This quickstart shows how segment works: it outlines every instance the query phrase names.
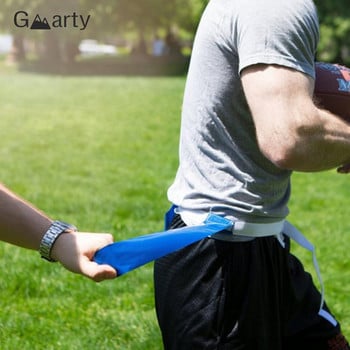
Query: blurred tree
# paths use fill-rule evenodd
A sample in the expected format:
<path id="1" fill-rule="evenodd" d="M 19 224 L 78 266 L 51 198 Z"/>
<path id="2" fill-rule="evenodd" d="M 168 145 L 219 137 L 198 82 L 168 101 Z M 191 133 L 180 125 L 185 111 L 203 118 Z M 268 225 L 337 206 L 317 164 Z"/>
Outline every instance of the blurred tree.
<path id="1" fill-rule="evenodd" d="M 159 27 L 169 27 L 176 25 L 182 28 L 190 31 L 194 31 L 201 13 L 207 0 L 170 0 L 166 1 L 162 0 L 136 0 L 132 1 L 126 0 L 115 1 L 116 11 L 119 15 L 119 21 L 122 26 L 132 26 L 140 31 L 153 30 Z"/>
<path id="2" fill-rule="evenodd" d="M 89 25 L 84 32 L 84 36 L 89 36 L 98 39 L 107 35 L 115 34 L 118 30 L 119 15 L 116 11 L 116 4 L 119 0 L 105 0 L 98 2 L 94 0 L 79 0 L 82 9 L 89 12 L 92 15 L 93 19 Z"/>
<path id="3" fill-rule="evenodd" d="M 23 33 L 16 29 L 13 23 L 15 11 L 26 9 L 30 10 L 35 8 L 41 0 L 34 0 L 29 2 L 24 0 L 4 0 L 1 5 L 0 20 L 0 24 L 2 29 L 10 30 L 13 35 L 12 49 L 9 56 L 11 61 L 20 61 L 25 59 L 25 52 L 23 39 L 24 39 Z"/>
<path id="4" fill-rule="evenodd" d="M 100 1 L 86 0 L 2 0 L 0 8 L 0 28 L 10 31 L 14 35 L 12 55 L 13 59 L 20 60 L 25 58 L 23 39 L 28 37 L 40 43 L 39 48 L 41 57 L 56 61 L 61 60 L 72 61 L 77 52 L 77 43 L 83 38 L 89 37 L 98 39 L 117 34 L 122 35 L 132 32 L 137 34 L 139 38 L 152 35 L 160 29 L 165 31 L 175 26 L 193 36 L 203 10 L 209 0 L 106 0 Z M 318 59 L 343 63 L 350 63 L 350 11 L 349 0 L 315 0 L 319 15 L 321 27 L 321 38 L 319 48 Z M 91 15 L 92 19 L 85 31 L 75 30 L 33 31 L 16 28 L 13 22 L 14 13 L 19 10 L 23 10 L 32 15 L 38 13 L 43 16 L 50 16 L 74 11 Z"/>
<path id="5" fill-rule="evenodd" d="M 94 15 L 94 26 L 90 26 L 89 31 L 97 33 L 103 31 L 111 33 L 122 33 L 133 32 L 137 34 L 140 42 L 148 34 L 154 34 L 158 29 L 162 29 L 166 30 L 175 26 L 193 34 L 198 23 L 201 14 L 208 0 L 132 0 L 105 0 L 101 3 L 96 4 L 95 0 L 81 0 L 85 7 L 91 8 Z"/>
<path id="6" fill-rule="evenodd" d="M 349 64 L 350 62 L 349 54 L 350 46 L 350 11 L 349 0 L 314 0 L 317 7 L 320 21 L 320 42 L 319 46 L 318 59 L 321 60 Z"/>
<path id="7" fill-rule="evenodd" d="M 38 48 L 40 57 L 50 61 L 73 60 L 76 53 L 77 43 L 83 38 L 101 38 L 118 33 L 122 35 L 128 32 L 138 33 L 139 38 L 146 35 L 152 35 L 159 29 L 166 30 L 175 26 L 193 35 L 201 14 L 208 0 L 105 0 L 98 2 L 93 0 L 2 0 L 0 11 L 0 27 L 9 31 L 14 35 L 13 48 L 13 56 L 17 59 L 25 59 L 23 38 L 30 38 L 34 41 L 39 42 Z M 65 14 L 73 12 L 91 14 L 92 19 L 85 31 L 57 29 L 49 31 L 34 31 L 17 28 L 14 24 L 14 14 L 20 10 L 25 11 L 30 15 L 32 21 L 37 12 L 42 17 L 52 18 L 53 15 Z"/>
<path id="8" fill-rule="evenodd" d="M 14 23 L 15 12 L 22 11 L 28 14 L 29 27 L 37 14 L 40 14 L 41 19 L 45 17 L 50 18 L 54 15 L 66 14 L 74 11 L 79 12 L 80 7 L 79 0 L 60 0 L 60 2 L 53 0 L 3 0 L 0 9 L 0 28 L 10 31 L 13 36 L 13 46 L 10 54 L 11 60 L 18 61 L 25 59 L 25 50 L 24 39 L 29 38 L 42 44 L 36 45 L 39 52 L 39 56 L 43 59 L 53 62 L 72 59 L 71 48 L 70 44 L 75 38 L 73 31 L 59 30 L 47 30 L 43 31 L 39 30 L 26 30 L 30 28 L 18 28 Z M 24 18 L 25 14 L 23 12 L 20 16 Z"/>

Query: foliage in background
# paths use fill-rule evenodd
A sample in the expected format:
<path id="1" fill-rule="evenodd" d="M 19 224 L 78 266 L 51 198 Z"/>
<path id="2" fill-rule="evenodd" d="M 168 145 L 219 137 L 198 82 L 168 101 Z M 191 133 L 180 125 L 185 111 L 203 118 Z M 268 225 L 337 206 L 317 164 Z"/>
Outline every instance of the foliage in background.
<path id="1" fill-rule="evenodd" d="M 173 0 L 169 1 L 159 0 L 136 0 L 132 1 L 124 0 L 104 0 L 100 3 L 93 0 L 63 0 L 59 1 L 51 0 L 5 0 L 1 3 L 0 12 L 1 27 L 10 30 L 15 29 L 13 26 L 13 14 L 19 10 L 24 10 L 30 13 L 39 13 L 43 15 L 58 14 L 68 14 L 73 11 L 81 12 L 86 11 L 94 16 L 96 25 L 92 31 L 94 34 L 103 33 L 110 33 L 114 34 L 118 31 L 122 32 L 131 28 L 138 30 L 155 30 L 160 27 L 166 27 L 176 25 L 190 31 L 194 31 L 199 18 L 208 0 Z"/>
<path id="2" fill-rule="evenodd" d="M 321 25 L 320 30 L 320 41 L 318 59 L 326 61 L 350 64 L 350 8 L 348 0 L 314 0 L 317 6 Z"/>
<path id="3" fill-rule="evenodd" d="M 185 32 L 187 36 L 192 37 L 205 4 L 208 0 L 174 0 L 170 1 L 158 0 L 106 0 L 99 2 L 92 0 L 64 0 L 59 2 L 52 0 L 32 0 L 28 1 L 22 0 L 5 0 L 0 6 L 0 27 L 13 33 L 17 38 L 20 46 L 22 38 L 30 38 L 38 42 L 44 41 L 44 47 L 40 55 L 47 60 L 58 61 L 70 56 L 70 52 L 66 52 L 75 42 L 76 46 L 82 38 L 89 38 L 106 40 L 117 37 L 124 38 L 131 34 L 138 37 L 145 36 L 151 37 L 160 30 L 164 32 L 174 27 Z M 89 14 L 93 17 L 85 31 L 73 30 L 59 30 L 42 32 L 38 30 L 34 33 L 29 30 L 17 29 L 13 23 L 14 13 L 19 10 L 23 10 L 29 13 L 32 17 L 37 13 L 44 17 L 56 14 L 70 14 L 74 11 L 78 14 Z"/>
<path id="4" fill-rule="evenodd" d="M 159 31 L 163 32 L 175 27 L 181 35 L 187 39 L 192 39 L 203 9 L 209 0 L 173 0 L 169 1 L 161 0 L 105 0 L 101 1 L 89 0 L 64 0 L 60 1 L 50 0 L 3 0 L 0 6 L 0 27 L 5 30 L 10 30 L 20 38 L 25 36 L 42 42 L 44 37 L 44 48 L 41 52 L 42 56 L 52 60 L 73 55 L 67 52 L 72 43 L 77 43 L 82 39 L 88 37 L 101 40 L 109 40 L 116 37 L 123 38 L 131 36 L 135 38 L 142 36 L 150 38 Z M 346 63 L 350 63 L 350 7 L 347 0 L 315 0 L 318 10 L 321 26 L 321 37 L 318 55 L 319 60 Z M 56 33 L 32 33 L 15 30 L 13 23 L 13 14 L 18 10 L 25 10 L 32 14 L 39 13 L 43 15 L 60 14 L 72 12 L 91 14 L 93 19 L 85 31 L 56 31 Z"/>

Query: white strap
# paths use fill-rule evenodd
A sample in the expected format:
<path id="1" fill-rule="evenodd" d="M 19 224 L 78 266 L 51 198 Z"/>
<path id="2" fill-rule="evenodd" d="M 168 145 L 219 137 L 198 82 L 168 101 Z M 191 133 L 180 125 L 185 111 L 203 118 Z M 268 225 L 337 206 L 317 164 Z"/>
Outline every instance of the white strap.
<path id="1" fill-rule="evenodd" d="M 243 221 L 235 220 L 231 230 L 230 230 L 232 234 L 228 234 L 228 232 L 219 232 L 212 236 L 213 238 L 225 241 L 239 242 L 240 241 L 249 241 L 259 237 L 275 236 L 284 247 L 283 237 L 282 233 L 284 225 L 284 220 L 276 222 L 270 223 L 252 223 Z"/>
<path id="2" fill-rule="evenodd" d="M 285 234 L 296 242 L 304 248 L 311 252 L 312 254 L 313 260 L 313 264 L 320 284 L 321 290 L 321 303 L 320 310 L 321 310 L 324 304 L 324 284 L 321 275 L 315 252 L 315 248 L 306 238 L 301 232 L 290 223 L 287 220 L 284 225 L 283 232 Z"/>
<path id="3" fill-rule="evenodd" d="M 283 232 L 285 234 L 296 242 L 301 246 L 306 249 L 312 253 L 313 263 L 320 285 L 321 291 L 321 300 L 319 312 L 319 315 L 329 321 L 333 326 L 337 326 L 337 322 L 335 319 L 330 313 L 323 309 L 324 304 L 324 300 L 325 290 L 324 285 L 319 267 L 316 256 L 315 248 L 306 238 L 300 231 L 287 221 L 285 221 Z"/>
<path id="4" fill-rule="evenodd" d="M 325 290 L 320 270 L 316 256 L 315 248 L 297 228 L 287 221 L 283 220 L 278 222 L 263 224 L 257 224 L 240 221 L 235 221 L 232 231 L 233 235 L 237 236 L 252 237 L 276 236 L 276 237 L 284 248 L 283 233 L 307 250 L 312 253 L 313 264 L 318 278 L 321 290 L 321 300 L 320 304 L 319 315 L 326 319 L 335 326 L 338 322 L 327 311 L 323 309 Z"/>
<path id="5" fill-rule="evenodd" d="M 297 228 L 287 221 L 282 221 L 265 224 L 256 224 L 239 221 L 234 222 L 234 227 L 232 231 L 234 235 L 256 237 L 275 236 L 284 248 L 283 233 L 307 250 L 312 253 L 313 264 L 318 278 L 321 290 L 321 300 L 320 304 L 319 315 L 327 320 L 335 326 L 338 323 L 330 313 L 323 309 L 324 301 L 325 289 L 317 259 L 314 245 L 309 241 L 306 238 Z"/>
<path id="6" fill-rule="evenodd" d="M 335 326 L 337 323 L 333 316 L 323 309 L 324 303 L 324 295 L 325 293 L 324 286 L 316 256 L 315 248 L 297 228 L 287 221 L 283 220 L 271 223 L 253 223 L 237 220 L 233 220 L 234 223 L 232 231 L 233 236 L 220 233 L 214 235 L 213 238 L 230 241 L 236 237 L 243 239 L 247 238 L 250 240 L 258 237 L 275 236 L 283 247 L 285 246 L 283 238 L 283 234 L 287 235 L 301 246 L 312 253 L 313 264 L 320 284 L 321 292 L 321 299 L 319 315 L 327 320 Z M 180 211 L 182 219 L 187 223 L 182 216 L 187 213 Z M 201 214 L 205 217 L 205 212 Z M 199 220 L 202 220 L 201 216 Z"/>
<path id="7" fill-rule="evenodd" d="M 239 221 L 234 221 L 234 225 L 232 231 L 234 235 L 242 236 L 255 237 L 259 237 L 272 236 L 280 234 L 283 230 L 285 220 L 282 220 L 277 222 L 269 223 L 251 223 L 237 220 Z"/>

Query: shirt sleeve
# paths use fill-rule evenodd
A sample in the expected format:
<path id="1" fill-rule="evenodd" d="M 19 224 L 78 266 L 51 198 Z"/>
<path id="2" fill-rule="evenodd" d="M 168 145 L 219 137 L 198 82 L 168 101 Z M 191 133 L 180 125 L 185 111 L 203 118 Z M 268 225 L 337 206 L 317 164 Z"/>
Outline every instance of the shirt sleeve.
<path id="1" fill-rule="evenodd" d="M 242 7 L 237 11 L 233 35 L 239 60 L 239 72 L 248 66 L 261 63 L 282 65 L 302 72 L 315 78 L 314 65 L 316 50 L 319 38 L 319 29 L 317 13 L 316 9 L 312 1 L 298 0 L 283 1 L 279 0 L 268 0 L 266 1 L 256 0 L 246 1 L 247 5 Z"/>

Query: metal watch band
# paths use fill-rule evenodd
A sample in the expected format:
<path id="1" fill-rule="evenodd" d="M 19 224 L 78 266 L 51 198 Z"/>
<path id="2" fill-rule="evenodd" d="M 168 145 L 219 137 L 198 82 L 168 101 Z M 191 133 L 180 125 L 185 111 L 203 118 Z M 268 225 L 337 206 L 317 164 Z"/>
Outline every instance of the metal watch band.
<path id="1" fill-rule="evenodd" d="M 39 251 L 41 257 L 51 262 L 55 262 L 55 260 L 51 258 L 51 251 L 54 244 L 58 237 L 63 233 L 70 230 L 71 231 L 77 231 L 77 228 L 73 225 L 60 221 L 54 221 L 44 235 L 41 241 Z"/>

